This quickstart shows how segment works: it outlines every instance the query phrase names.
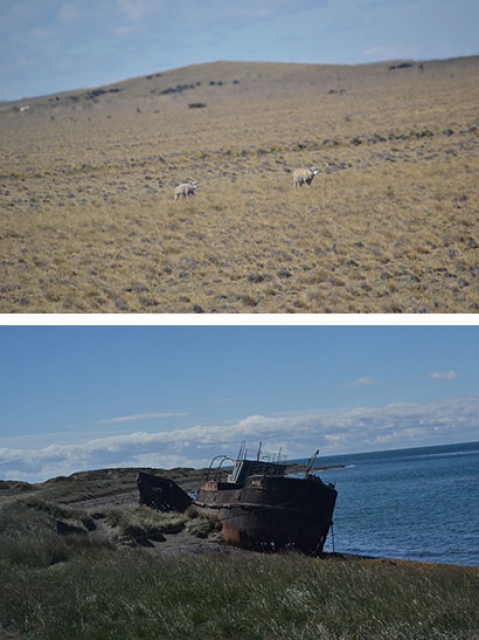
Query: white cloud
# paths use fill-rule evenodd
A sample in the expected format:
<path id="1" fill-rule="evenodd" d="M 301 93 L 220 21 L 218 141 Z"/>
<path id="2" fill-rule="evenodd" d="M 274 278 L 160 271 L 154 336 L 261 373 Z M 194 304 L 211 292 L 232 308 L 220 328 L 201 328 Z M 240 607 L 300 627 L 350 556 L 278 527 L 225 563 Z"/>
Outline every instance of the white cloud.
<path id="1" fill-rule="evenodd" d="M 40 40 L 48 40 L 53 37 L 55 33 L 52 29 L 40 27 L 38 27 L 30 30 L 30 34 L 35 38 L 36 38 Z"/>
<path id="2" fill-rule="evenodd" d="M 229 18 L 252 19 L 261 19 L 272 18 L 278 15 L 293 14 L 310 9 L 315 9 L 319 6 L 327 6 L 327 0 L 244 0 L 241 2 L 226 2 L 223 0 L 213 0 L 192 2 L 192 0 L 180 0 L 181 4 L 185 10 L 200 17 L 203 11 L 207 12 L 209 16 L 220 19 Z"/>
<path id="3" fill-rule="evenodd" d="M 332 22 L 330 26 L 329 25 L 329 30 L 334 32 L 351 31 L 355 31 L 363 26 L 363 21 L 356 15 L 345 15 Z"/>
<path id="4" fill-rule="evenodd" d="M 367 2 L 362 2 L 359 6 L 362 8 L 368 8 L 377 9 L 390 6 L 392 7 L 396 6 L 401 9 L 406 5 L 415 4 L 420 4 L 421 0 L 374 0 Z"/>
<path id="5" fill-rule="evenodd" d="M 238 2 L 219 0 L 164 0 L 160 3 L 156 0 L 117 0 L 118 5 L 127 19 L 133 22 L 138 22 L 151 18 L 155 15 L 162 15 L 173 25 L 181 25 L 182 30 L 186 27 L 201 28 L 207 26 L 208 30 L 217 25 L 227 25 L 233 28 L 243 28 L 250 25 L 256 21 L 267 21 L 286 15 L 295 15 L 304 11 L 317 9 L 327 5 L 327 0 L 245 0 Z"/>
<path id="6" fill-rule="evenodd" d="M 180 417 L 184 417 L 188 414 L 184 413 L 175 413 L 155 412 L 146 413 L 136 414 L 105 419 L 99 420 L 96 424 L 112 424 L 125 422 L 140 421 L 155 419 L 171 418 Z"/>
<path id="7" fill-rule="evenodd" d="M 348 387 L 354 387 L 367 386 L 371 385 L 376 384 L 376 382 L 374 378 L 370 377 L 362 377 L 357 379 L 350 382 L 344 384 L 343 386 Z"/>
<path id="8" fill-rule="evenodd" d="M 58 13 L 60 20 L 66 22 L 72 22 L 76 21 L 79 15 L 78 11 L 74 4 L 70 3 L 63 4 Z"/>
<path id="9" fill-rule="evenodd" d="M 129 37 L 137 33 L 139 27 L 135 26 L 120 26 L 118 27 L 114 27 L 113 29 L 113 33 L 120 38 Z"/>
<path id="10" fill-rule="evenodd" d="M 59 475 L 67 475 L 75 471 L 108 467 L 131 467 L 148 466 L 168 468 L 175 466 L 203 467 L 208 465 L 213 456 L 220 453 L 234 455 L 243 439 L 252 446 L 262 440 L 265 450 L 277 451 L 280 447 L 289 458 L 307 458 L 318 447 L 323 456 L 327 455 L 463 441 L 477 439 L 477 427 L 479 420 L 479 395 L 467 398 L 447 400 L 429 404 L 398 403 L 374 408 L 359 407 L 345 410 L 283 417 L 251 416 L 228 426 L 198 425 L 173 431 L 150 433 L 142 432 L 97 438 L 84 442 L 68 442 L 36 447 L 25 440 L 15 448 L 7 446 L 0 448 L 0 478 L 38 481 Z"/>
<path id="11" fill-rule="evenodd" d="M 119 6 L 122 11 L 130 21 L 137 22 L 144 20 L 153 14 L 163 13 L 166 3 L 160 0 L 117 0 Z"/>
<path id="12" fill-rule="evenodd" d="M 428 377 L 435 379 L 444 380 L 452 380 L 457 378 L 458 376 L 457 372 L 450 370 L 452 371 L 445 371 L 433 372 L 428 375 Z"/>
<path id="13" fill-rule="evenodd" d="M 325 6 L 326 2 L 307 0 L 245 0 L 240 3 L 231 3 L 228 8 L 223 0 L 213 4 L 221 15 L 222 11 L 225 17 L 235 17 L 247 19 L 270 19 L 276 16 L 293 13 L 295 14 L 301 11 L 316 8 L 322 4 Z"/>

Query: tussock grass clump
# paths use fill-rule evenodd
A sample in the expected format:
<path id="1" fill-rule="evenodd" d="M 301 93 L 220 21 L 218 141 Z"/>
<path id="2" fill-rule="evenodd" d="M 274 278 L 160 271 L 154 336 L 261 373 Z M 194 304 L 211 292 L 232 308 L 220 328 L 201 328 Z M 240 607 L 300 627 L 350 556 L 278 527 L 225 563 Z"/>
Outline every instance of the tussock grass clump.
<path id="1" fill-rule="evenodd" d="M 220 532 L 221 530 L 221 523 L 215 518 L 198 514 L 194 507 L 190 507 L 185 513 L 187 520 L 185 524 L 185 528 L 188 533 L 198 538 L 207 538 L 211 533 Z"/>
<path id="2" fill-rule="evenodd" d="M 151 540 L 163 540 L 163 533 L 175 533 L 184 529 L 187 519 L 187 515 L 176 512 L 161 513 L 146 506 L 142 506 L 136 507 L 128 505 L 120 508 L 111 509 L 106 512 L 105 517 L 107 524 L 113 527 L 120 542 L 143 544 L 145 545 L 149 544 Z"/>
<path id="3" fill-rule="evenodd" d="M 92 518 L 86 513 L 51 503 L 47 503 L 33 498 L 27 500 L 22 499 L 3 505 L 0 509 L 0 520 L 1 562 L 5 564 L 41 568 L 50 566 L 67 560 L 77 553 L 79 549 L 90 548 L 92 543 L 87 534 L 96 528 Z"/>
<path id="4" fill-rule="evenodd" d="M 199 515 L 194 508 L 190 508 L 184 514 L 174 511 L 163 513 L 146 506 L 139 506 L 125 505 L 120 508 L 110 508 L 99 512 L 94 510 L 92 515 L 97 518 L 102 517 L 108 526 L 113 529 L 115 539 L 122 543 L 150 546 L 152 541 L 163 541 L 165 534 L 176 534 L 184 530 L 192 536 L 200 538 L 207 538 L 209 534 L 221 530 L 221 526 L 215 518 Z"/>

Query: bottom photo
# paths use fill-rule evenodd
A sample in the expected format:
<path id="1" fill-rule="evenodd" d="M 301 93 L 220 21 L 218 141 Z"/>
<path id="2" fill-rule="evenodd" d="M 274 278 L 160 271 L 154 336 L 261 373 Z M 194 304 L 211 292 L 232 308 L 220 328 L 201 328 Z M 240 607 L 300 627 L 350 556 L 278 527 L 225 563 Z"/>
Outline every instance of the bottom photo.
<path id="1" fill-rule="evenodd" d="M 241 325 L 237 326 L 4 325 L 0 333 L 0 638 L 243 638 L 247 639 L 300 638 L 479 638 L 479 433 L 479 329 L 475 326 L 320 326 Z"/>

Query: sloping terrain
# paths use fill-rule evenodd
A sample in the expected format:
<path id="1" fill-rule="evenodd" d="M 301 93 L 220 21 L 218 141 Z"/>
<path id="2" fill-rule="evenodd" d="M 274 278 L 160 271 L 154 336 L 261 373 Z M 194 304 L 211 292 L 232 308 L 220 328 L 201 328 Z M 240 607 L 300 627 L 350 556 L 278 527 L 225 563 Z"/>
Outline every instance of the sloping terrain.
<path id="1" fill-rule="evenodd" d="M 146 506 L 140 506 L 136 480 L 139 469 L 121 468 L 78 472 L 66 477 L 60 476 L 42 483 L 32 484 L 16 481 L 0 480 L 0 531 L 5 523 L 21 520 L 25 528 L 30 521 L 34 527 L 41 525 L 57 542 L 75 540 L 83 544 L 102 545 L 111 545 L 118 548 L 139 546 L 163 553 L 172 554 L 187 552 L 216 551 L 221 543 L 220 525 L 211 519 L 199 516 L 192 510 L 186 514 L 174 513 L 162 514 Z M 206 470 L 180 468 L 171 470 L 149 469 L 142 470 L 171 478 L 181 483 L 185 490 L 196 490 L 199 484 L 205 477 Z"/>
<path id="2" fill-rule="evenodd" d="M 311 558 L 294 552 L 262 553 L 237 549 L 223 544 L 215 522 L 194 514 L 160 513 L 122 499 L 132 490 L 136 469 L 115 469 L 75 473 L 36 485 L 0 480 L 0 638 L 53 640 L 67 638 L 86 640 L 111 637 L 148 639 L 189 637 L 195 639 L 332 638 L 372 637 L 387 640 L 407 637 L 473 640 L 478 638 L 478 568 L 428 564 L 388 559 L 377 559 L 329 553 L 323 558 Z M 177 468 L 166 473 L 185 483 L 196 483 L 202 472 Z"/>
<path id="3" fill-rule="evenodd" d="M 479 227 L 477 177 L 479 165 L 478 57 L 421 63 L 402 62 L 347 66 L 258 63 L 216 63 L 193 66 L 101 87 L 0 105 L 0 212 L 0 313 L 206 312 L 227 313 L 477 312 L 479 305 Z M 320 170 L 310 187 L 293 189 L 291 173 L 296 167 L 313 165 Z M 174 187 L 184 180 L 197 180 L 196 197 L 173 201 Z"/>

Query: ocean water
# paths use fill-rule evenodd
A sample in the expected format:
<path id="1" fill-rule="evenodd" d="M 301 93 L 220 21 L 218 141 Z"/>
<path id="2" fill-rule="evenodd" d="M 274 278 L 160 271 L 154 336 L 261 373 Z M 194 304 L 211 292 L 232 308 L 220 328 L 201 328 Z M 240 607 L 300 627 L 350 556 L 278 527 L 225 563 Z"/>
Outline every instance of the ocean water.
<path id="1" fill-rule="evenodd" d="M 319 474 L 323 481 L 335 483 L 338 495 L 334 516 L 334 525 L 326 543 L 325 550 L 344 553 L 471 566 L 479 566 L 479 442 L 465 444 L 329 457 L 318 460 L 318 464 L 339 464 L 345 467 L 323 471 Z"/>

